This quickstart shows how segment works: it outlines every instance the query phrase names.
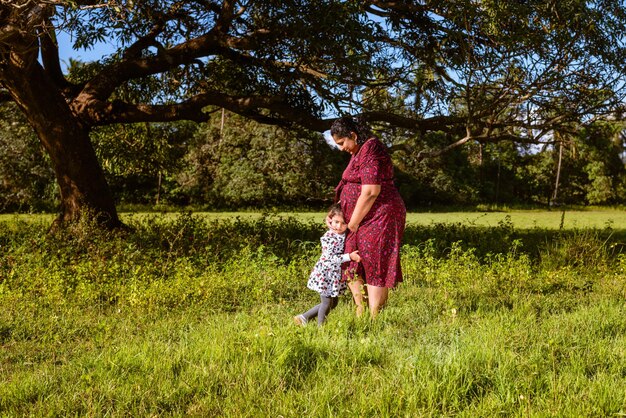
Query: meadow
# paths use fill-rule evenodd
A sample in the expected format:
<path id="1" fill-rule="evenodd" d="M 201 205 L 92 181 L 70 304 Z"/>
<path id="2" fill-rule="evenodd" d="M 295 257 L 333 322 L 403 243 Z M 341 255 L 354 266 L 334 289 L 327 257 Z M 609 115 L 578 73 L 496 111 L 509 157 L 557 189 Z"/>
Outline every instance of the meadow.
<path id="1" fill-rule="evenodd" d="M 346 294 L 324 326 L 295 327 L 291 317 L 314 304 L 318 296 L 305 288 L 308 273 L 319 255 L 319 238 L 324 231 L 319 215 L 205 214 L 124 214 L 131 231 L 105 233 L 86 223 L 48 234 L 48 217 L 4 216 L 0 221 L 0 416 L 378 416 L 573 416 L 626 416 L 626 221 L 619 211 L 410 214 L 403 249 L 404 282 L 392 294 L 388 306 L 375 321 L 355 317 L 352 303 Z"/>
<path id="2" fill-rule="evenodd" d="M 516 210 L 512 209 L 494 210 L 457 211 L 411 212 L 407 214 L 407 223 L 420 225 L 443 224 L 454 224 L 458 223 L 470 226 L 496 226 L 503 222 L 510 222 L 517 228 L 522 229 L 541 228 L 554 229 L 601 228 L 612 227 L 619 229 L 626 229 L 626 211 L 622 208 L 593 208 L 587 209 L 577 208 L 560 209 L 548 210 Z M 279 211 L 261 212 L 256 211 L 242 212 L 210 212 L 194 211 L 194 215 L 209 220 L 230 220 L 238 218 L 245 220 L 255 220 L 268 216 L 294 218 L 302 222 L 319 222 L 325 215 L 321 212 L 283 212 Z M 0 214 L 0 222 L 8 223 L 21 222 L 44 222 L 51 223 L 56 215 L 50 214 Z M 132 211 L 120 213 L 120 217 L 126 222 L 154 216 L 154 213 Z M 172 219 L 177 217 L 179 212 L 171 212 L 160 213 L 162 219 Z"/>

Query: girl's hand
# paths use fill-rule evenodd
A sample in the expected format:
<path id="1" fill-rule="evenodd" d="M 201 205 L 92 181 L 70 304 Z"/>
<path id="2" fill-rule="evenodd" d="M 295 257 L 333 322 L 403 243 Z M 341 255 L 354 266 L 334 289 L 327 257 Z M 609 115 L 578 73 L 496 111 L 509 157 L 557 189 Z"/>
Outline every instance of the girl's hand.
<path id="1" fill-rule="evenodd" d="M 351 260 L 358 263 L 361 261 L 361 258 L 358 253 L 358 250 L 355 251 L 349 254 Z"/>

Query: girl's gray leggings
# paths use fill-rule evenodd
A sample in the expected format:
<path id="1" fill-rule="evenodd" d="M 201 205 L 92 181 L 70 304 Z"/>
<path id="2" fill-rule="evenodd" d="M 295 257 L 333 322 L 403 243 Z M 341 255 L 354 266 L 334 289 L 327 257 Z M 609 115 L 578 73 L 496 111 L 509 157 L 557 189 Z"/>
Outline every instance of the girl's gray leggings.
<path id="1" fill-rule="evenodd" d="M 329 312 L 337 306 L 338 301 L 338 297 L 327 297 L 320 295 L 321 302 L 306 312 L 302 314 L 308 322 L 315 317 L 317 317 L 318 326 L 319 325 L 323 324 Z"/>

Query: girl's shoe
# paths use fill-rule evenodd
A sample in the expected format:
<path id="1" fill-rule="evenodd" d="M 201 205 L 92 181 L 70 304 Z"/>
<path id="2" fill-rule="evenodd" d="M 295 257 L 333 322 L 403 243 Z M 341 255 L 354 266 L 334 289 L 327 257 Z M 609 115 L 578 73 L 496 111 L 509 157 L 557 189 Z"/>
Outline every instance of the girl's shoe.
<path id="1" fill-rule="evenodd" d="M 299 326 L 306 326 L 307 322 L 308 322 L 306 318 L 302 315 L 296 315 L 298 316 L 294 316 L 293 319 L 294 323 Z"/>

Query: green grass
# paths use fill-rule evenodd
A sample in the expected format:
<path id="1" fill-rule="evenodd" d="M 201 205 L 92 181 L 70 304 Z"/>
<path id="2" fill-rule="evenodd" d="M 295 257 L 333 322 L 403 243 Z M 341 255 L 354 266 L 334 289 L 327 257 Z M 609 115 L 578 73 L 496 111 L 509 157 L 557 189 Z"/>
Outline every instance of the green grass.
<path id="1" fill-rule="evenodd" d="M 325 326 L 294 327 L 291 317 L 315 304 L 318 296 L 305 288 L 307 276 L 319 253 L 320 222 L 271 217 L 236 220 L 184 215 L 154 216 L 128 219 L 135 232 L 103 236 L 87 224 L 56 235 L 46 235 L 47 222 L 11 220 L 0 223 L 0 412 L 0 416 L 324 416 L 624 416 L 626 409 L 626 258 L 610 229 L 547 230 L 536 227 L 524 232 L 505 220 L 490 227 L 473 224 L 409 224 L 403 255 L 405 282 L 392 293 L 388 307 L 376 321 L 354 317 L 351 302 L 345 295 Z"/>
<path id="2" fill-rule="evenodd" d="M 600 210 L 596 208 L 587 210 L 516 210 L 480 212 L 411 212 L 407 214 L 407 223 L 416 225 L 449 224 L 459 223 L 464 225 L 483 226 L 492 227 L 509 220 L 516 228 L 523 229 L 539 228 L 558 229 L 604 228 L 608 226 L 618 229 L 626 229 L 626 210 L 605 208 Z M 225 220 L 239 218 L 245 220 L 256 220 L 268 215 L 267 212 L 251 212 L 194 212 L 194 215 L 212 219 Z M 52 222 L 54 215 L 48 214 L 0 214 L 0 222 L 10 223 L 16 220 Z M 302 222 L 323 222 L 325 212 L 271 212 L 271 216 L 294 217 Z M 143 212 L 134 213 L 124 212 L 119 215 L 125 221 L 157 216 L 173 219 L 178 217 L 179 213 L 173 212 L 158 214 Z"/>
<path id="3" fill-rule="evenodd" d="M 460 223 L 464 225 L 483 226 L 493 227 L 504 221 L 510 221 L 516 228 L 523 229 L 539 228 L 556 229 L 604 228 L 608 226 L 618 229 L 626 229 L 626 210 L 606 208 L 593 208 L 586 210 L 577 209 L 573 210 L 522 210 L 455 212 L 411 212 L 407 214 L 407 223 L 421 225 Z M 194 215 L 212 219 L 224 220 L 239 218 L 245 220 L 256 220 L 268 215 L 283 217 L 294 217 L 302 222 L 322 222 L 325 214 L 321 212 L 250 212 L 194 212 Z M 10 223 L 16 220 L 51 222 L 55 216 L 51 214 L 0 214 L 0 222 L 6 222 Z M 156 216 L 174 219 L 178 217 L 180 213 L 172 212 L 158 214 L 143 212 L 121 212 L 120 217 L 126 221 Z"/>
<path id="4" fill-rule="evenodd" d="M 626 230 L 626 211 L 606 209 L 605 210 L 547 211 L 518 211 L 496 212 L 459 212 L 437 213 L 408 213 L 407 222 L 425 225 L 432 223 L 460 223 L 479 226 L 489 226 L 493 227 L 508 219 L 517 228 L 523 229 L 536 228 L 558 229 L 603 228 L 607 226 Z"/>
<path id="5" fill-rule="evenodd" d="M 289 324 L 293 307 L 274 306 L 248 312 L 207 314 L 193 308 L 171 313 L 120 312 L 107 314 L 101 312 L 61 313 L 54 322 L 40 328 L 48 337 L 12 346 L 2 359 L 13 370 L 3 370 L 2 409 L 10 415 L 103 415 L 290 416 L 344 416 L 453 415 L 476 416 L 510 415 L 609 416 L 624 412 L 625 337 L 624 306 L 614 302 L 584 307 L 540 317 L 533 310 L 520 308 L 507 313 L 492 312 L 456 317 L 439 312 L 422 298 L 412 301 L 395 294 L 390 308 L 377 323 L 355 320 L 346 302 L 331 316 L 325 328 L 309 327 L 299 330 Z"/>
<path id="6" fill-rule="evenodd" d="M 504 221 L 509 220 L 517 228 L 523 229 L 538 228 L 556 229 L 603 228 L 607 226 L 626 230 L 626 210 L 614 209 L 593 209 L 591 210 L 510 210 L 503 212 L 412 212 L 407 214 L 407 223 L 420 225 L 461 223 L 465 225 L 484 226 L 493 227 Z M 258 219 L 263 216 L 263 212 L 197 212 L 197 216 L 205 216 L 211 219 L 232 219 L 238 217 L 245 219 Z M 305 222 L 321 222 L 326 214 L 321 212 L 276 212 L 274 216 L 294 216 L 299 220 Z M 123 219 L 130 215 L 122 214 Z"/>

